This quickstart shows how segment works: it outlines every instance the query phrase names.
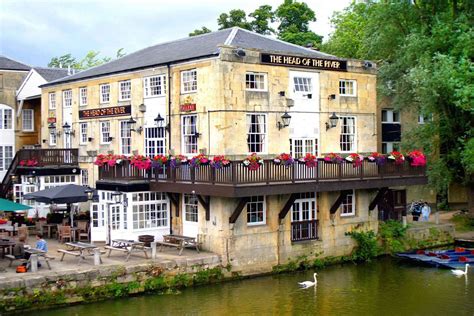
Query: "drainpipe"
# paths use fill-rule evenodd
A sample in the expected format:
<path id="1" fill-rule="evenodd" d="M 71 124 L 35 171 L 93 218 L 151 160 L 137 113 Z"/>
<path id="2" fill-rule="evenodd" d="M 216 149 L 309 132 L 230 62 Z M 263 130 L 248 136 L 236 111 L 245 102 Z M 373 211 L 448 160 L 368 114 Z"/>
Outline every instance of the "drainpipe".
<path id="1" fill-rule="evenodd" d="M 167 69 L 167 73 L 168 81 L 167 79 L 168 88 L 167 86 L 168 96 L 168 123 L 165 122 L 165 126 L 168 126 L 168 152 L 172 151 L 171 150 L 171 125 L 172 127 L 171 120 L 171 94 L 172 80 L 170 72 L 170 63 L 166 64 Z M 173 218 L 172 211 L 172 204 L 170 200 L 169 204 L 169 208 L 168 206 L 170 217 L 170 226 L 169 230 L 171 235 L 173 234 L 173 226 L 172 222 Z M 165 132 L 166 134 L 166 129 Z"/>

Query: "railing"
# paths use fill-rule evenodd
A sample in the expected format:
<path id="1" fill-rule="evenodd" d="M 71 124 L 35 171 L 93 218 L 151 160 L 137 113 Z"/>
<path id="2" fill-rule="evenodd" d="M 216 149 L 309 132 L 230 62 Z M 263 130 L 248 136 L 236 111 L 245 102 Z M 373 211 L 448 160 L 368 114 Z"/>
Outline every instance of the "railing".
<path id="1" fill-rule="evenodd" d="M 318 220 L 309 220 L 307 221 L 300 221 L 291 223 L 291 241 L 293 242 L 318 239 Z"/>
<path id="2" fill-rule="evenodd" d="M 253 184 L 268 184 L 314 182 L 334 180 L 367 180 L 376 178 L 418 176 L 425 176 L 425 167 L 412 167 L 408 161 L 400 165 L 390 162 L 380 165 L 364 160 L 361 166 L 355 168 L 352 163 L 345 162 L 339 163 L 332 163 L 319 159 L 317 166 L 311 168 L 303 164 L 297 163 L 287 166 L 274 164 L 273 160 L 267 160 L 256 170 L 251 170 L 239 161 L 232 161 L 228 167 L 216 169 L 209 165 L 204 165 L 194 168 L 188 165 L 182 165 L 175 168 L 166 167 L 161 169 L 155 167 L 148 170 L 139 170 L 126 161 L 112 167 L 107 165 L 99 168 L 99 180 L 146 180 L 162 182 L 174 182 L 231 185 L 235 186 Z"/>
<path id="3" fill-rule="evenodd" d="M 37 162 L 37 166 L 62 165 L 78 165 L 78 149 L 76 148 L 74 149 L 21 149 L 17 154 L 19 162 L 24 161 L 32 160 Z"/>
<path id="4" fill-rule="evenodd" d="M 19 162 L 19 157 L 18 153 L 16 153 L 3 179 L 2 180 L 0 194 L 1 197 L 7 197 L 7 194 L 13 183 L 12 179 L 12 175 L 13 175 Z"/>

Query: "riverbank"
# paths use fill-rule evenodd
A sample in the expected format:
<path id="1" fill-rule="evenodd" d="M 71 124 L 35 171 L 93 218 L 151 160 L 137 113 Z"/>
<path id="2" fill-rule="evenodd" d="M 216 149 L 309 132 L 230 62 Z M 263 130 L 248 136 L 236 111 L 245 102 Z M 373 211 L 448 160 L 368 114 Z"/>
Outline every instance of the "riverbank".
<path id="1" fill-rule="evenodd" d="M 232 270 L 232 266 L 223 266 L 219 257 L 214 254 L 202 253 L 200 257 L 188 258 L 184 257 L 173 260 L 158 261 L 148 260 L 133 261 L 125 264 L 114 264 L 103 266 L 97 266 L 83 267 L 79 270 L 70 267 L 66 270 L 56 271 L 43 270 L 39 273 L 14 274 L 0 279 L 0 314 L 56 307 L 73 304 L 88 303 L 112 298 L 116 298 L 147 293 L 166 293 L 180 288 L 226 281 L 251 275 Z M 412 241 L 412 245 L 423 245 L 431 247 L 452 243 L 454 230 L 453 226 L 448 224 L 437 225 L 424 223 L 412 225 L 407 231 L 407 235 Z M 350 256 L 332 257 L 327 257 L 322 253 L 315 253 L 288 260 L 285 264 L 273 267 L 273 273 L 302 269 L 319 268 L 336 263 L 352 260 Z"/>

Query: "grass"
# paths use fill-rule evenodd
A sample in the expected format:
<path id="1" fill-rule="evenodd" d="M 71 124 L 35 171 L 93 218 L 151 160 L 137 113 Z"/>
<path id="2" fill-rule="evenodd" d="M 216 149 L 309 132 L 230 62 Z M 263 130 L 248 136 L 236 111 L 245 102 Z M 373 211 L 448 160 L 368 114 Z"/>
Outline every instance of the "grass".
<path id="1" fill-rule="evenodd" d="M 455 214 L 451 219 L 455 226 L 456 231 L 461 232 L 474 231 L 474 218 L 469 217 L 468 214 Z"/>

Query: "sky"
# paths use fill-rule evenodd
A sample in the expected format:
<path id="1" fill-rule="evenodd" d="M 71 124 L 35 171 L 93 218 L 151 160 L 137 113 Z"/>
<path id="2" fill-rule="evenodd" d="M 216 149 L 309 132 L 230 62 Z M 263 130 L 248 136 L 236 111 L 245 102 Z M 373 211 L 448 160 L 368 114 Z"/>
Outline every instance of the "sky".
<path id="1" fill-rule="evenodd" d="M 121 48 L 127 53 L 160 43 L 185 37 L 194 30 L 203 26 L 217 31 L 217 18 L 221 13 L 236 9 L 243 9 L 248 14 L 261 5 L 270 4 L 275 10 L 284 0 L 176 0 L 172 1 L 150 0 L 0 0 L 0 54 L 4 55 L 32 66 L 46 66 L 52 57 L 59 56 L 70 53 L 78 59 L 84 57 L 89 50 L 101 51 L 101 56 L 115 57 L 117 50 Z M 334 11 L 341 11 L 350 4 L 352 0 L 306 0 L 306 2 L 316 13 L 317 21 L 309 25 L 312 31 L 327 38 L 331 31 L 329 20 Z"/>

